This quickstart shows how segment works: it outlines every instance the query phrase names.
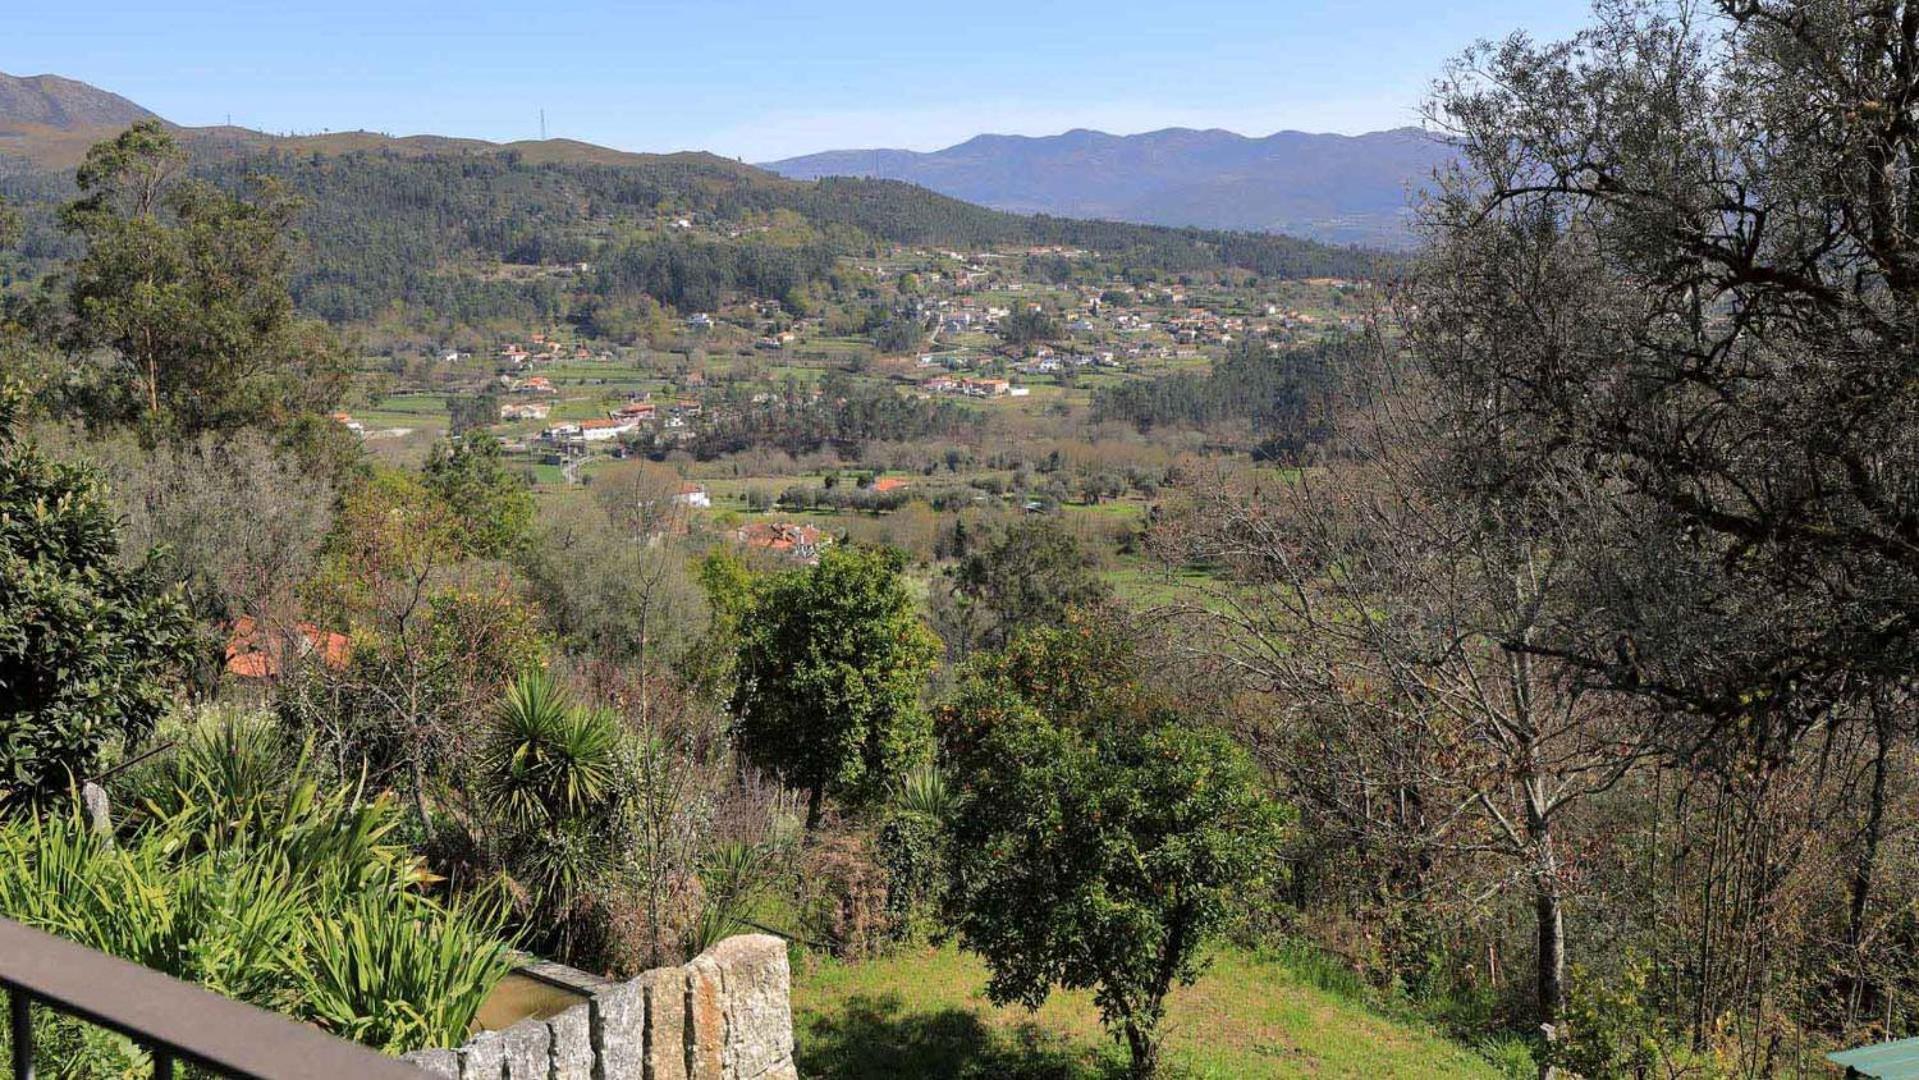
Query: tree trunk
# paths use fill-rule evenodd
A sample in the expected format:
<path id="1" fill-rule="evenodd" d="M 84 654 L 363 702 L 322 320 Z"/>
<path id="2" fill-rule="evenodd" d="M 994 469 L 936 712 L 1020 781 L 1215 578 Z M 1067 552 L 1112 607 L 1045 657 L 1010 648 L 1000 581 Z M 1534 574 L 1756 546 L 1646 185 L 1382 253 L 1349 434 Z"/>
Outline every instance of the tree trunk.
<path id="1" fill-rule="evenodd" d="M 1871 786 L 1861 849 L 1854 867 L 1849 889 L 1847 943 L 1853 975 L 1846 1002 L 1849 1025 L 1868 1003 L 1869 979 L 1864 967 L 1865 958 L 1863 948 L 1865 925 L 1883 832 L 1889 760 L 1892 737 L 1890 718 L 1882 707 L 1874 707 L 1876 743 Z"/>
<path id="2" fill-rule="evenodd" d="M 1536 887 L 1535 904 L 1537 932 L 1538 966 L 1536 992 L 1537 1006 L 1542 1024 L 1557 1025 L 1563 1016 L 1565 1007 L 1565 934 L 1561 899 L 1556 882 L 1541 880 Z"/>
<path id="3" fill-rule="evenodd" d="M 1562 904 L 1556 882 L 1549 883 L 1543 880 L 1536 887 L 1535 903 L 1538 960 L 1536 995 L 1542 1036 L 1549 1045 L 1564 1034 L 1559 1030 L 1565 1008 L 1565 939 Z M 1548 1057 L 1539 1066 L 1539 1080 L 1554 1080 L 1558 1073 Z"/>
<path id="4" fill-rule="evenodd" d="M 1125 1034 L 1131 1056 L 1131 1076 L 1136 1080 L 1151 1080 L 1158 1075 L 1159 1059 L 1159 1045 L 1156 1033 L 1147 1031 L 1137 1024 L 1129 1021 L 1125 1026 Z"/>
<path id="5" fill-rule="evenodd" d="M 823 814 L 823 784 L 816 784 L 809 790 L 805 831 L 809 840 L 821 822 Z"/>
<path id="6" fill-rule="evenodd" d="M 1546 794 L 1538 778 L 1526 780 L 1527 837 L 1533 848 L 1534 903 L 1536 926 L 1536 1006 L 1541 1032 L 1548 1044 L 1556 1040 L 1565 1010 L 1565 932 L 1563 906 L 1554 841 Z M 1550 1080 L 1556 1073 L 1549 1061 L 1540 1065 L 1541 1080 Z"/>

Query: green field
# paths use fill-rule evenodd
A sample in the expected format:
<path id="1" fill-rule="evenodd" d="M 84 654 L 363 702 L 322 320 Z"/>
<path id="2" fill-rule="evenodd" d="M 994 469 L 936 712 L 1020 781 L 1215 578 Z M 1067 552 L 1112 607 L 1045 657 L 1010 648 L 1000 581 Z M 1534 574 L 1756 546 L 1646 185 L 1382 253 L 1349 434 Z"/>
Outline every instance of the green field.
<path id="1" fill-rule="evenodd" d="M 1056 992 L 1038 1011 L 993 1006 L 984 996 L 985 972 L 978 960 L 949 948 L 912 950 L 890 958 L 854 964 L 804 962 L 794 973 L 793 1000 L 799 1070 L 807 1077 L 850 1078 L 912 1077 L 1057 1078 L 1063 1080 L 1122 1074 L 1125 1055 L 1105 1036 L 1089 994 Z M 1278 962 L 1228 950 L 1196 985 L 1176 993 L 1169 1012 L 1165 1073 L 1175 1077 L 1348 1077 L 1495 1078 L 1500 1075 L 1484 1058 L 1423 1028 L 1386 1018 L 1354 1002 L 1317 988 Z"/>

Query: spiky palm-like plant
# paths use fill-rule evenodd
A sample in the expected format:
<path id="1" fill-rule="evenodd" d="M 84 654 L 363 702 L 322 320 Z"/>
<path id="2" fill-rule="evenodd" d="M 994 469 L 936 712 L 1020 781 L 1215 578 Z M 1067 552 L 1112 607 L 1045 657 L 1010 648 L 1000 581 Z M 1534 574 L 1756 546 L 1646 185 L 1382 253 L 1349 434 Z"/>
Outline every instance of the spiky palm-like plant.
<path id="1" fill-rule="evenodd" d="M 535 670 L 524 673 L 510 686 L 497 708 L 482 754 L 482 795 L 489 808 L 522 828 L 596 815 L 605 811 L 619 767 L 619 731 L 613 719 L 604 712 L 577 707 L 550 673 Z"/>
<path id="2" fill-rule="evenodd" d="M 945 776 L 932 763 L 924 763 L 910 769 L 899 778 L 895 786 L 895 800 L 900 809 L 910 813 L 919 814 L 936 823 L 945 821 L 952 809 L 953 796 Z"/>

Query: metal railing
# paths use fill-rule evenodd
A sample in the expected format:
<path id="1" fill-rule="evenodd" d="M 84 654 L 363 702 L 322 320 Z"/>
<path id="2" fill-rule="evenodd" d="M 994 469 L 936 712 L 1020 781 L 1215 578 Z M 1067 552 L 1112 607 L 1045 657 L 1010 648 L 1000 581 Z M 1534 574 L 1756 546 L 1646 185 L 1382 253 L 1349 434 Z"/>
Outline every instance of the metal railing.
<path id="1" fill-rule="evenodd" d="M 157 972 L 0 918 L 0 989 L 8 994 L 12 1080 L 34 1080 L 32 1009 L 43 1006 L 119 1033 L 144 1046 L 153 1058 L 155 1078 L 171 1080 L 178 1062 L 242 1080 L 418 1080 L 429 1075 L 411 1065 L 273 1013 L 225 997 Z"/>

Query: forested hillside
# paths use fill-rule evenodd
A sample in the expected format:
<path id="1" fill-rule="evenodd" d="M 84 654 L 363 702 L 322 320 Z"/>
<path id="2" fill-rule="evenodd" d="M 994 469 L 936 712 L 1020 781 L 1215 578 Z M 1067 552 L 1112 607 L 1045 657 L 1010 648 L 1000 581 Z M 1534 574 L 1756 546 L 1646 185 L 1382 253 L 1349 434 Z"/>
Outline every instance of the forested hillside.
<path id="1" fill-rule="evenodd" d="M 991 211 L 900 182 L 863 180 L 789 181 L 712 155 L 628 156 L 606 164 L 585 153 L 418 151 L 416 145 L 330 152 L 338 140 L 297 153 L 271 144 L 186 139 L 193 172 L 234 193 L 268 178 L 302 200 L 297 222 L 307 242 L 292 287 L 302 308 L 340 323 L 367 318 L 397 302 L 458 320 L 556 318 L 579 293 L 602 297 L 642 294 L 685 311 L 708 308 L 733 289 L 772 299 L 790 299 L 798 288 L 831 274 L 835 256 L 860 253 L 878 243 L 965 247 L 1032 244 L 1080 247 L 1171 274 L 1229 267 L 1280 278 L 1373 276 L 1391 265 L 1379 254 L 1289 238 L 1014 215 Z M 53 209 L 70 188 L 67 176 L 24 170 L 0 179 L 0 195 L 25 211 L 24 255 L 37 261 L 71 257 L 75 241 L 59 231 Z M 492 273 L 501 264 L 550 268 L 584 280 Z"/>

